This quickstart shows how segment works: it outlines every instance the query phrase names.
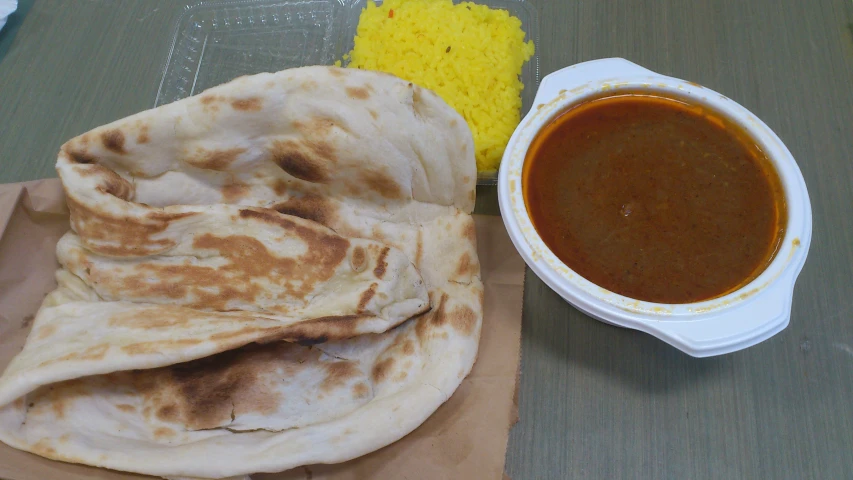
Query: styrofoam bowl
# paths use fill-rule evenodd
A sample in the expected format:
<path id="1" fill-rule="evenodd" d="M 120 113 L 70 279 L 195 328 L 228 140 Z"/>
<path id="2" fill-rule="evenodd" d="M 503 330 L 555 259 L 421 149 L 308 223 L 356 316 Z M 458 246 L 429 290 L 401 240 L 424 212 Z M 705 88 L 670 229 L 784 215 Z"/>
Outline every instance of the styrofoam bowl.
<path id="1" fill-rule="evenodd" d="M 796 162 L 781 140 L 764 123 L 742 106 L 720 94 L 696 84 L 658 74 L 623 59 L 613 58 L 586 62 L 562 69 L 545 77 L 542 81 L 530 111 L 517 127 L 506 148 L 498 176 L 498 195 L 503 220 L 514 244 L 527 264 L 546 284 L 578 309 L 597 319 L 616 325 L 646 332 L 693 356 L 702 357 L 723 354 L 746 348 L 767 339 L 784 329 L 789 324 L 794 284 L 806 258 L 810 244 L 812 225 L 810 201 L 803 177 Z M 571 107 L 588 99 L 627 91 L 655 93 L 703 106 L 724 115 L 747 132 L 768 156 L 781 180 L 787 206 L 786 230 L 778 252 L 768 267 L 754 280 L 732 293 L 711 300 L 686 304 L 664 304 L 641 301 L 620 295 L 593 284 L 569 268 L 549 250 L 536 231 L 528 214 L 522 191 L 522 171 L 528 148 L 539 131 L 558 115 Z"/>

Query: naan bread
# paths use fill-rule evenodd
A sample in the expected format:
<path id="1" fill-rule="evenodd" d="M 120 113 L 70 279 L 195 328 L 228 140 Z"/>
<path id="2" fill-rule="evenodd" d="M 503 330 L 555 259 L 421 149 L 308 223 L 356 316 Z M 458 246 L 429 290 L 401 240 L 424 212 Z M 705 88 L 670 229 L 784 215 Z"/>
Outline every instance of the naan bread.
<path id="1" fill-rule="evenodd" d="M 385 74 L 322 67 L 312 67 L 242 78 L 190 98 L 101 127 L 64 144 L 56 165 L 67 193 L 73 229 L 58 245 L 58 289 L 45 298 L 25 347 L 0 378 L 0 441 L 54 459 L 167 477 L 219 478 L 283 470 L 305 464 L 342 462 L 381 448 L 412 431 L 449 398 L 475 362 L 482 318 L 483 293 L 472 217 L 476 173 L 471 136 L 462 118 L 431 92 Z M 270 272 L 277 261 L 293 266 Z"/>
<path id="2" fill-rule="evenodd" d="M 403 252 L 379 242 L 356 238 L 347 239 L 316 223 L 259 209 L 234 209 L 234 219 L 193 228 L 193 234 L 184 236 L 169 250 L 161 254 L 143 257 L 119 258 L 100 255 L 88 251 L 78 235 L 67 233 L 57 244 L 57 256 L 61 265 L 92 288 L 100 298 L 110 301 L 124 300 L 143 303 L 174 304 L 209 311 L 243 311 L 278 317 L 285 323 L 324 317 L 360 316 L 359 323 L 376 323 L 380 328 L 369 328 L 348 332 L 346 336 L 362 333 L 380 333 L 429 308 L 427 292 L 420 274 Z"/>

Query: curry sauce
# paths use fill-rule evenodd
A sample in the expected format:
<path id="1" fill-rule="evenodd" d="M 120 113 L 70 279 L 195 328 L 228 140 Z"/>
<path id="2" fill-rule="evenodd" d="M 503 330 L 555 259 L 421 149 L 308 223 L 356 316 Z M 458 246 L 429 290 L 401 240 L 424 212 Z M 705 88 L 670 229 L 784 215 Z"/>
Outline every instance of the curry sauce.
<path id="1" fill-rule="evenodd" d="M 523 173 L 523 192 L 529 215 L 543 242 L 572 270 L 598 286 L 633 299 L 662 303 L 689 303 L 715 298 L 735 290 L 758 276 L 773 259 L 785 230 L 786 207 L 780 181 L 768 158 L 743 129 L 712 110 L 667 97 L 630 93 L 590 100 L 564 112 L 542 129 L 528 150 Z"/>

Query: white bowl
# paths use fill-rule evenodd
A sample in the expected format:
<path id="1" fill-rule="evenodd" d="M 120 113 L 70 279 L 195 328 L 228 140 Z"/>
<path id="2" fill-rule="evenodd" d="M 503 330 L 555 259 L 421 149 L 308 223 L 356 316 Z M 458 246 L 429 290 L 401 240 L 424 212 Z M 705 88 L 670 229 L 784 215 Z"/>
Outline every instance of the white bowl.
<path id="1" fill-rule="evenodd" d="M 499 203 L 504 222 L 514 244 L 528 265 L 545 283 L 578 309 L 595 318 L 612 324 L 646 332 L 693 356 L 702 357 L 723 354 L 746 348 L 764 340 L 783 330 L 789 323 L 794 283 L 806 259 L 810 243 L 812 226 L 810 202 L 803 177 L 793 157 L 780 139 L 760 120 L 742 106 L 720 94 L 695 84 L 655 73 L 623 59 L 613 58 L 582 63 L 555 72 L 544 78 L 537 93 L 533 107 L 514 132 L 505 151 L 498 176 Z M 787 205 L 787 221 L 784 239 L 773 261 L 758 277 L 737 291 L 711 300 L 686 304 L 664 304 L 641 301 L 620 295 L 593 284 L 568 267 L 549 250 L 536 231 L 529 216 L 522 193 L 522 170 L 528 148 L 538 132 L 554 118 L 568 108 L 589 98 L 625 91 L 644 91 L 682 98 L 691 103 L 703 105 L 723 114 L 750 134 L 768 156 L 780 177 Z"/>

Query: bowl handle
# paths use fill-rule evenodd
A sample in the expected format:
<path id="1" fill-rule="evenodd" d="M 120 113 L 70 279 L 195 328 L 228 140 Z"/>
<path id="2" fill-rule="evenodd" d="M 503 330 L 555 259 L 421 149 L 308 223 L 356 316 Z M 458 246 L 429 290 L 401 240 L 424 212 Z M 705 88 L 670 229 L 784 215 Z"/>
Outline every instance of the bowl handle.
<path id="1" fill-rule="evenodd" d="M 534 105 L 545 104 L 560 96 L 562 91 L 571 92 L 587 85 L 597 87 L 611 79 L 628 76 L 661 76 L 622 58 L 607 58 L 579 63 L 556 71 L 544 77 L 541 82 L 534 100 Z"/>
<path id="2" fill-rule="evenodd" d="M 790 320 L 793 291 L 796 275 L 787 271 L 782 278 L 778 278 L 775 284 L 743 304 L 694 321 L 680 322 L 648 322 L 643 330 L 673 345 L 693 357 L 704 357 L 724 354 L 743 349 L 764 341 L 787 327 Z"/>

